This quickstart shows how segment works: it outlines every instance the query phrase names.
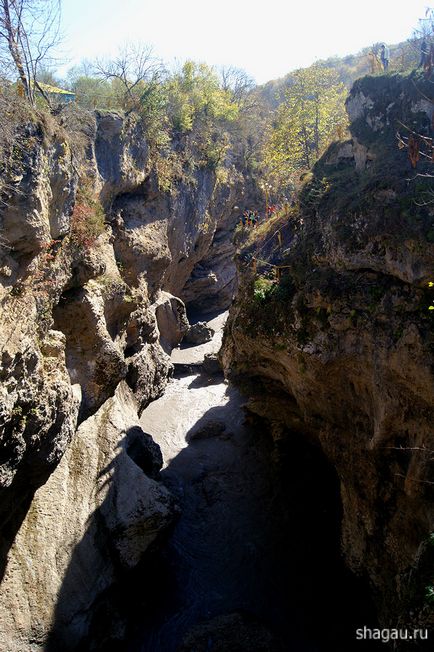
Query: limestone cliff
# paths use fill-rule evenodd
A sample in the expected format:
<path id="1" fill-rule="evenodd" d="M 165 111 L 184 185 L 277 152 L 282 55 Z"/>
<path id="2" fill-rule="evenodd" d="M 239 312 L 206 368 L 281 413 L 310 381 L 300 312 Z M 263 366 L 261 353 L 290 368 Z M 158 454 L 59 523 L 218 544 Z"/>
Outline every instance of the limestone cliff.
<path id="1" fill-rule="evenodd" d="M 242 384 L 249 396 L 249 409 L 267 422 L 275 437 L 291 437 L 292 432 L 301 433 L 319 443 L 339 477 L 343 510 L 342 546 L 349 567 L 369 578 L 378 607 L 381 623 L 387 627 L 432 625 L 432 610 L 427 592 L 432 585 L 434 512 L 432 499 L 434 438 L 432 430 L 434 399 L 432 310 L 434 271 L 432 180 L 415 174 L 432 172 L 432 164 L 421 161 L 413 171 L 406 150 L 398 150 L 397 131 L 432 136 L 433 103 L 421 99 L 432 91 L 421 76 L 392 76 L 360 79 L 355 85 L 347 102 L 352 140 L 333 145 L 317 165 L 301 192 L 300 205 L 259 230 L 242 245 L 239 260 L 241 287 L 227 324 L 222 359 L 228 376 Z M 280 281 L 270 264 L 282 266 Z"/>
<path id="2" fill-rule="evenodd" d="M 167 352 L 180 341 L 188 326 L 183 300 L 198 301 L 210 309 L 229 305 L 235 285 L 235 268 L 222 274 L 221 260 L 230 255 L 235 198 L 243 183 L 240 174 L 228 162 L 223 183 L 212 169 L 191 159 L 163 184 L 160 162 L 151 153 L 140 120 L 115 113 L 90 113 L 68 108 L 58 120 L 30 112 L 25 121 L 17 122 L 14 140 L 3 150 L 1 163 L 0 320 L 0 501 L 1 545 L 0 650 L 40 649 L 45 643 L 73 650 L 85 639 L 92 624 L 92 607 L 118 576 L 121 569 L 134 567 L 152 541 L 173 521 L 177 509 L 167 491 L 158 483 L 159 453 L 136 423 L 142 409 L 163 391 L 172 368 Z"/>

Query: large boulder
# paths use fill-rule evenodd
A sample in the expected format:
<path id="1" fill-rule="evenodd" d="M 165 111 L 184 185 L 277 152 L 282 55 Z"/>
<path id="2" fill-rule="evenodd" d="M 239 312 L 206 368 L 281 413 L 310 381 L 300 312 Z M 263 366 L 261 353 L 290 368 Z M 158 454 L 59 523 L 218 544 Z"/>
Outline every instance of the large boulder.
<path id="1" fill-rule="evenodd" d="M 198 322 L 190 326 L 184 337 L 184 342 L 194 345 L 199 345 L 208 342 L 213 338 L 214 332 L 212 328 L 208 326 L 206 322 Z"/>
<path id="2" fill-rule="evenodd" d="M 205 354 L 203 363 L 202 367 L 204 372 L 210 375 L 215 375 L 222 372 L 222 369 L 217 353 L 209 353 Z"/>
<path id="3" fill-rule="evenodd" d="M 189 323 L 187 318 L 185 306 L 182 300 L 166 292 L 161 291 L 155 303 L 155 312 L 160 338 L 160 342 L 164 349 L 169 352 L 179 344 L 189 329 Z"/>

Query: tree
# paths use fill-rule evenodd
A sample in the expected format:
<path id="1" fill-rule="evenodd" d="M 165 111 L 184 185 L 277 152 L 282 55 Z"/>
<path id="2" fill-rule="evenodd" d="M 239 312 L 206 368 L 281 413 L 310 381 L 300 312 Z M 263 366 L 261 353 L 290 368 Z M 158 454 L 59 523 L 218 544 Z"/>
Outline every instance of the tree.
<path id="1" fill-rule="evenodd" d="M 312 167 L 332 140 L 342 134 L 347 122 L 345 107 L 346 88 L 339 80 L 336 71 L 317 65 L 308 68 L 295 71 L 292 77 L 291 84 L 286 91 L 284 102 L 278 107 L 274 123 L 271 128 L 265 151 L 265 162 L 271 176 L 284 180 Z"/>
<path id="2" fill-rule="evenodd" d="M 65 87 L 75 93 L 75 100 L 77 104 L 88 110 L 99 109 L 123 108 L 117 104 L 111 82 L 97 75 L 96 67 L 95 63 L 87 59 L 83 59 L 79 64 L 69 69 L 67 73 L 67 78 L 64 83 Z"/>
<path id="3" fill-rule="evenodd" d="M 74 79 L 70 85 L 71 89 L 75 94 L 75 101 L 82 107 L 90 110 L 95 109 L 102 109 L 117 108 L 112 87 L 110 83 L 104 80 L 89 76 L 81 76 Z"/>
<path id="4" fill-rule="evenodd" d="M 37 81 L 43 84 L 54 86 L 56 87 L 62 84 L 59 78 L 57 78 L 54 71 L 49 67 L 45 66 L 41 66 L 37 73 Z"/>
<path id="5" fill-rule="evenodd" d="M 80 78 L 94 78 L 96 73 L 95 68 L 95 63 L 90 60 L 85 58 L 81 60 L 79 64 L 74 66 L 68 70 L 67 75 L 67 82 L 72 90 L 74 83 Z"/>
<path id="6" fill-rule="evenodd" d="M 224 66 L 219 69 L 222 90 L 228 94 L 232 101 L 238 108 L 238 118 L 229 125 L 233 150 L 240 164 L 244 170 L 249 169 L 253 171 L 258 167 L 264 145 L 264 135 L 266 131 L 267 118 L 270 110 L 263 96 L 263 89 L 256 87 L 253 79 L 242 69 L 232 66 Z"/>
<path id="7" fill-rule="evenodd" d="M 255 86 L 254 80 L 242 69 L 232 66 L 224 66 L 220 68 L 221 87 L 224 91 L 229 93 L 233 102 L 234 102 L 240 107 L 244 107 L 251 92 Z"/>
<path id="8" fill-rule="evenodd" d="M 218 76 L 214 70 L 205 64 L 198 64 L 187 60 L 179 72 L 173 75 L 169 83 L 169 113 L 175 129 L 184 132 L 192 131 L 195 122 L 210 124 L 220 121 L 233 120 L 238 116 L 238 108 L 233 99 L 230 91 L 221 88 Z"/>
<path id="9" fill-rule="evenodd" d="M 419 67 L 423 67 L 425 73 L 428 78 L 431 78 L 434 66 L 434 9 L 427 7 L 424 18 L 419 19 L 418 25 L 413 32 L 413 45 L 420 48 L 420 58 Z"/>
<path id="10" fill-rule="evenodd" d="M 214 169 L 221 166 L 229 147 L 228 125 L 238 118 L 239 108 L 233 100 L 230 92 L 222 88 L 217 74 L 214 69 L 202 63 L 198 64 L 191 61 L 186 61 L 180 70 L 174 74 L 168 82 L 168 114 L 174 131 L 185 136 L 195 156 L 197 155 L 201 165 Z"/>
<path id="11" fill-rule="evenodd" d="M 426 38 L 431 39 L 434 33 L 434 8 L 427 8 L 425 12 L 425 17 L 418 19 L 418 25 L 413 31 L 413 38 L 418 39 Z"/>
<path id="12" fill-rule="evenodd" d="M 18 75 L 24 94 L 30 102 L 34 104 L 36 90 L 46 97 L 44 92 L 38 83 L 38 74 L 42 66 L 46 64 L 49 58 L 49 52 L 59 41 L 60 11 L 60 0 L 0 0 L 0 62 L 5 76 L 11 77 L 14 73 Z"/>
<path id="13" fill-rule="evenodd" d="M 95 66 L 97 74 L 105 80 L 110 81 L 114 92 L 117 96 L 119 102 L 126 111 L 139 111 L 148 96 L 154 93 L 164 77 L 165 73 L 164 67 L 160 60 L 153 56 L 152 47 L 142 44 L 129 44 L 121 48 L 117 56 L 110 60 L 97 60 Z"/>

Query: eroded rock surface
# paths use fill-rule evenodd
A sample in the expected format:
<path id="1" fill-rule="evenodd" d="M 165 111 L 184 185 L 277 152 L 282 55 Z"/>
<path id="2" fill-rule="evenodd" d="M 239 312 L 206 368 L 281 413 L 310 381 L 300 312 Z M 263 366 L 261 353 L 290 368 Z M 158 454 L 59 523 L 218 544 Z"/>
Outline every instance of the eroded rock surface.
<path id="1" fill-rule="evenodd" d="M 0 649 L 23 651 L 45 649 L 53 650 L 60 649 L 73 650 L 88 636 L 92 624 L 93 606 L 97 599 L 116 580 L 118 567 L 134 568 L 152 541 L 172 522 L 176 509 L 173 499 L 164 487 L 147 476 L 140 461 L 149 458 L 145 471 L 154 476 L 161 456 L 158 449 L 144 454 L 150 444 L 137 422 L 137 407 L 128 386 L 122 385 L 97 413 L 81 425 L 57 468 L 43 487 L 36 492 L 29 511 L 11 549 L 1 591 Z"/>
<path id="2" fill-rule="evenodd" d="M 206 322 L 195 322 L 189 329 L 184 337 L 184 341 L 190 344 L 203 344 L 212 340 L 214 332 L 211 328 L 207 326 Z"/>
<path id="3" fill-rule="evenodd" d="M 181 342 L 183 338 L 190 328 L 186 312 L 185 305 L 180 299 L 166 292 L 161 292 L 155 303 L 155 310 L 157 323 L 160 336 L 160 342 L 167 348 L 168 353 Z"/>
<path id="4" fill-rule="evenodd" d="M 281 220 L 282 248 L 273 242 L 260 251 L 273 264 L 288 266 L 279 283 L 269 278 L 258 262 L 259 283 L 247 261 L 255 247 L 241 252 L 240 269 L 243 281 L 227 325 L 222 361 L 228 375 L 243 385 L 249 396 L 249 409 L 267 421 L 276 441 L 297 432 L 318 441 L 339 475 L 343 508 L 342 545 L 349 567 L 370 579 L 383 625 L 430 626 L 433 613 L 426 595 L 433 561 L 430 537 L 434 527 L 432 492 L 433 472 L 432 460 L 434 403 L 432 293 L 429 283 L 433 274 L 434 248 L 432 237 L 434 214 L 432 205 L 419 205 L 420 186 L 407 184 L 411 168 L 406 151 L 398 151 L 396 138 L 397 120 L 404 122 L 411 114 L 415 130 L 429 130 L 429 116 L 418 108 L 411 79 L 392 77 L 358 80 L 347 103 L 352 121 L 353 142 L 332 147 L 316 166 L 313 178 L 302 191 L 302 208 L 292 221 Z M 365 163 L 363 167 L 358 152 L 365 147 Z"/>
<path id="5" fill-rule="evenodd" d="M 2 153 L 0 277 L 0 521 L 2 528 L 0 575 L 5 573 L 0 600 L 1 639 L 8 652 L 40 648 L 54 626 L 54 644 L 73 649 L 87 639 L 95 606 L 121 571 L 135 566 L 151 542 L 172 521 L 174 510 L 169 494 L 157 483 L 160 458 L 150 439 L 135 429 L 134 418 L 154 399 L 161 395 L 173 370 L 168 354 L 189 328 L 182 294 L 196 264 L 206 258 L 210 267 L 217 232 L 222 229 L 229 245 L 235 200 L 243 180 L 230 162 L 227 167 L 227 183 L 218 182 L 215 172 L 192 161 L 193 177 L 175 179 L 171 188 L 163 191 L 140 120 L 115 113 L 71 113 L 66 109 L 58 122 L 38 115 L 30 115 L 28 124 L 17 125 L 15 142 Z M 204 286 L 202 300 L 213 294 Z"/>

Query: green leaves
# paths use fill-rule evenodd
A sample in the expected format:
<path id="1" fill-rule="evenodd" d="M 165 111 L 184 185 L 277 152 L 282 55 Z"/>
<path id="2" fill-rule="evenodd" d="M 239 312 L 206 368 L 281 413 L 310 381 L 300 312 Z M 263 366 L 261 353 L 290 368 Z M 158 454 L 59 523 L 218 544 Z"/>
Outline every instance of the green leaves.
<path id="1" fill-rule="evenodd" d="M 238 106 L 232 99 L 230 92 L 221 88 L 218 76 L 207 64 L 198 64 L 191 61 L 187 61 L 180 72 L 174 75 L 168 84 L 169 106 L 169 112 L 174 128 L 182 132 L 188 132 L 192 130 L 195 122 L 201 120 L 206 122 L 219 121 L 234 121 L 238 115 Z"/>
<path id="2" fill-rule="evenodd" d="M 272 178 L 284 180 L 299 174 L 301 170 L 310 169 L 332 140 L 339 136 L 347 122 L 344 103 L 346 94 L 345 86 L 338 81 L 338 76 L 335 71 L 315 65 L 309 68 L 297 70 L 292 77 L 292 82 L 285 93 L 285 101 L 278 107 L 275 122 L 269 134 L 265 155 L 265 162 Z"/>

